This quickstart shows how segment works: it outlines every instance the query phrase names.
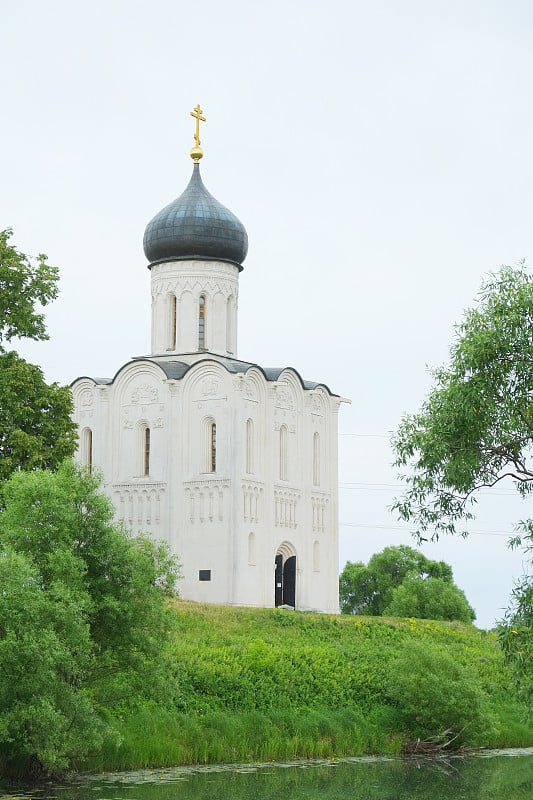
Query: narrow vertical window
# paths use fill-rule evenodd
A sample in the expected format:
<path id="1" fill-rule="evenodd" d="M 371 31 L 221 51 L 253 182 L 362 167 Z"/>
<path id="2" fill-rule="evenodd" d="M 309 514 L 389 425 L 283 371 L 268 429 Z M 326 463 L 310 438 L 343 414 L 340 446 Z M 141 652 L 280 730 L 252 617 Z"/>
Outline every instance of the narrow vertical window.
<path id="1" fill-rule="evenodd" d="M 170 326 L 169 349 L 174 350 L 176 349 L 177 333 L 177 299 L 175 295 L 170 295 Z"/>
<path id="2" fill-rule="evenodd" d="M 320 437 L 317 431 L 313 436 L 313 486 L 320 486 Z"/>
<path id="3" fill-rule="evenodd" d="M 248 561 L 249 565 L 256 565 L 256 540 L 255 533 L 251 532 L 248 538 Z"/>
<path id="4" fill-rule="evenodd" d="M 313 571 L 320 571 L 320 546 L 318 541 L 315 541 L 313 545 Z"/>
<path id="5" fill-rule="evenodd" d="M 150 428 L 146 427 L 143 434 L 143 476 L 149 476 L 150 472 Z"/>
<path id="6" fill-rule="evenodd" d="M 287 425 L 282 425 L 280 429 L 280 453 L 279 476 L 281 480 L 288 480 L 288 467 L 287 463 L 288 459 L 287 446 L 288 446 L 287 437 Z"/>
<path id="7" fill-rule="evenodd" d="M 252 419 L 248 419 L 246 423 L 246 472 L 251 475 L 254 471 L 254 434 L 253 423 Z"/>
<path id="8" fill-rule="evenodd" d="M 226 351 L 232 355 L 235 351 L 235 300 L 233 296 L 231 296 L 227 299 L 226 308 Z"/>
<path id="9" fill-rule="evenodd" d="M 202 425 L 202 452 L 201 471 L 205 473 L 212 473 L 216 472 L 217 466 L 217 431 L 216 424 L 213 418 L 209 417 L 204 419 Z"/>
<path id="10" fill-rule="evenodd" d="M 205 304 L 205 296 L 201 295 L 199 298 L 198 319 L 198 349 L 205 349 L 205 311 L 206 313 Z"/>
<path id="11" fill-rule="evenodd" d="M 90 474 L 92 472 L 93 460 L 93 434 L 91 428 L 85 428 L 83 432 L 82 441 L 82 454 L 81 452 L 82 462 Z"/>
<path id="12" fill-rule="evenodd" d="M 209 448 L 210 450 L 209 455 L 209 471 L 214 473 L 216 470 L 216 424 L 212 422 L 209 429 Z"/>

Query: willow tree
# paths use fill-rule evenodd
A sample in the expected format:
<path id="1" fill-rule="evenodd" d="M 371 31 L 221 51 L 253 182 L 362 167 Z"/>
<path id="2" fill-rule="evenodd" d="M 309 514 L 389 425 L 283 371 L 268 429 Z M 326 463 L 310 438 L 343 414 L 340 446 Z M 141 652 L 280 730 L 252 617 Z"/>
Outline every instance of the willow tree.
<path id="1" fill-rule="evenodd" d="M 419 540 L 436 538 L 443 533 L 467 533 L 465 522 L 474 517 L 474 505 L 481 489 L 507 482 L 513 484 L 518 494 L 528 501 L 533 486 L 533 277 L 523 264 L 513 268 L 504 266 L 482 286 L 477 304 L 466 312 L 463 322 L 457 326 L 448 365 L 434 372 L 434 386 L 418 414 L 404 417 L 393 442 L 397 463 L 407 487 L 405 494 L 393 504 L 401 519 L 413 523 Z M 530 571 L 515 587 L 511 606 L 501 627 L 501 640 L 509 660 L 515 667 L 519 689 L 533 702 L 533 578 Z M 510 546 L 522 545 L 531 559 L 533 548 L 533 521 L 530 508 L 516 526 L 516 534 Z"/>
<path id="2" fill-rule="evenodd" d="M 393 503 L 401 519 L 412 523 L 420 540 L 437 538 L 442 533 L 466 533 L 464 522 L 474 516 L 473 506 L 481 489 L 511 480 L 520 495 L 527 497 L 533 486 L 533 278 L 523 265 L 515 268 L 503 267 L 482 286 L 476 306 L 466 312 L 463 322 L 457 326 L 448 365 L 434 372 L 434 385 L 419 413 L 404 417 L 393 441 L 397 465 L 407 486 L 405 494 Z M 520 527 L 526 535 L 531 534 L 531 523 L 526 520 Z"/>

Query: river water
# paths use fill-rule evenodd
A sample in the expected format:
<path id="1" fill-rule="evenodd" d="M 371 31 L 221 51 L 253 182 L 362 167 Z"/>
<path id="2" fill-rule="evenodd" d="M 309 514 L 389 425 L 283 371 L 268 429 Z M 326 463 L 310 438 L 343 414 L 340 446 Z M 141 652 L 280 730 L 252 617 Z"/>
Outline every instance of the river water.
<path id="1" fill-rule="evenodd" d="M 39 790 L 15 789 L 0 785 L 0 800 L 93 800 L 268 800 L 426 800 L 533 800 L 533 748 L 527 749 L 483 752 L 465 757 L 454 756 L 444 759 L 357 758 L 326 762 L 297 762 L 284 764 L 240 765 L 138 771 L 80 778 L 67 786 L 50 785 Z"/>

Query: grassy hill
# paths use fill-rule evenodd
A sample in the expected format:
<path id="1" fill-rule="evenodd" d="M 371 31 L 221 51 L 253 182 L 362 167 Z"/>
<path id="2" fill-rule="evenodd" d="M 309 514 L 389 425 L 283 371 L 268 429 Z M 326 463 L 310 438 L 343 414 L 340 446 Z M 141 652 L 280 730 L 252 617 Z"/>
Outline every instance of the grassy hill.
<path id="1" fill-rule="evenodd" d="M 398 752 L 405 741 L 438 735 L 452 729 L 458 745 L 499 747 L 533 745 L 533 727 L 514 694 L 511 678 L 501 658 L 496 636 L 471 626 L 422 620 L 335 616 L 279 610 L 222 607 L 175 601 L 175 629 L 169 653 L 171 667 L 163 688 L 147 687 L 144 698 L 128 698 L 114 718 L 118 739 L 81 767 L 89 769 L 116 769 L 195 763 L 234 762 Z"/>

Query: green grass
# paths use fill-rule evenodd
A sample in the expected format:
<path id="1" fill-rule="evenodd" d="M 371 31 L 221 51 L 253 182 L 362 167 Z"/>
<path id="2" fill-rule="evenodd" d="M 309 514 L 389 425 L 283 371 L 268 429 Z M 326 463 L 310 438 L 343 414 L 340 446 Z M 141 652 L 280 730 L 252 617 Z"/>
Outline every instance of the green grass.
<path id="1" fill-rule="evenodd" d="M 133 698 L 113 714 L 119 744 L 108 742 L 101 752 L 79 766 L 93 771 L 203 763 L 279 760 L 297 758 L 333 758 L 337 756 L 399 752 L 402 742 L 420 735 L 440 734 L 448 713 L 462 729 L 461 742 L 466 745 L 496 747 L 533 745 L 533 727 L 514 693 L 511 678 L 503 662 L 495 635 L 456 623 L 326 615 L 275 610 L 220 607 L 177 601 L 175 605 L 175 631 L 169 648 L 170 666 L 166 699 Z M 419 692 L 427 692 L 420 704 L 435 710 L 435 726 L 417 712 Z M 450 657 L 458 673 L 450 683 Z M 406 692 L 394 691 L 400 677 Z"/>
<path id="2" fill-rule="evenodd" d="M 199 718 L 158 708 L 140 710 L 129 718 L 120 727 L 124 737 L 120 746 L 109 746 L 84 765 L 93 771 L 102 771 L 171 766 L 181 764 L 227 763 L 248 761 L 259 762 L 304 758 L 331 758 L 367 751 L 369 743 L 376 752 L 397 752 L 398 744 L 390 735 L 381 736 L 375 725 L 354 710 L 322 710 L 312 709 L 296 712 L 277 710 L 268 714 L 260 712 L 210 712 Z"/>

